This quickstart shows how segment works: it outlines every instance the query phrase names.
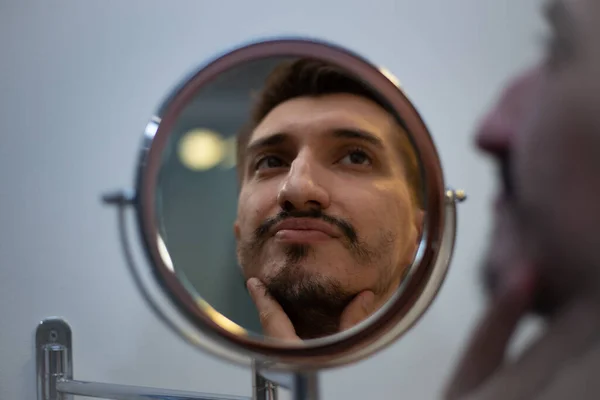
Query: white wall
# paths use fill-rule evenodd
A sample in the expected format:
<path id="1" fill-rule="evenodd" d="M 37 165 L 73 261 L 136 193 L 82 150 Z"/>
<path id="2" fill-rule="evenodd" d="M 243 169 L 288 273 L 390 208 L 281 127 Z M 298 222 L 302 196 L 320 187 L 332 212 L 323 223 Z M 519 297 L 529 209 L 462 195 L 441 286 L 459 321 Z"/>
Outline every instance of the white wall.
<path id="1" fill-rule="evenodd" d="M 472 151 L 471 134 L 475 123 L 508 76 L 530 61 L 537 51 L 538 2 L 497 0 L 369 0 L 283 2 L 279 1 L 158 1 L 154 0 L 50 1 L 0 0 L 0 276 L 0 399 L 35 399 L 33 335 L 37 322 L 50 315 L 65 316 L 74 328 L 75 378 L 243 395 L 250 395 L 250 372 L 209 357 L 183 343 L 151 314 L 133 285 L 119 247 L 114 210 L 102 206 L 98 198 L 104 190 L 130 186 L 142 130 L 160 99 L 182 76 L 215 52 L 260 35 L 307 34 L 338 42 L 389 68 L 398 76 L 424 116 L 438 142 L 449 184 L 467 189 L 471 199 L 460 207 L 460 224 L 456 255 L 449 277 L 433 307 L 416 328 L 388 350 L 360 364 L 323 374 L 323 392 L 326 398 L 365 399 L 434 399 L 480 306 L 480 298 L 474 270 L 480 258 L 489 225 L 488 210 L 493 187 L 493 169 Z"/>

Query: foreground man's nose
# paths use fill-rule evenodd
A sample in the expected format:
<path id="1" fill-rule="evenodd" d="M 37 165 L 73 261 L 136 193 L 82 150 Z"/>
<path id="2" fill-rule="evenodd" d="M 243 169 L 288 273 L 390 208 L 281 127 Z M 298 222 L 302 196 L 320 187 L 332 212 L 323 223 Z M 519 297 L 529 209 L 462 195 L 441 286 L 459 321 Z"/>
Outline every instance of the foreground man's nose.
<path id="1" fill-rule="evenodd" d="M 514 141 L 516 136 L 524 124 L 526 116 L 531 109 L 534 96 L 540 82 L 540 69 L 536 67 L 526 71 L 512 82 L 502 95 L 495 106 L 486 116 L 480 125 L 475 137 L 477 146 L 482 150 L 488 153 L 501 156 L 508 153 Z"/>

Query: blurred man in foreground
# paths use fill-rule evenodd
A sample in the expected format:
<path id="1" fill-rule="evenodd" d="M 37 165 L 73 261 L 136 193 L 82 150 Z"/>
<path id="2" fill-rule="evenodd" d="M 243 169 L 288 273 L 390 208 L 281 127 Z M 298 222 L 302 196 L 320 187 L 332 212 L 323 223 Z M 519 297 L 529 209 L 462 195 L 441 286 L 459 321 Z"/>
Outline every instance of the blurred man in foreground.
<path id="1" fill-rule="evenodd" d="M 592 0 L 564 0 L 550 2 L 546 12 L 552 31 L 545 61 L 515 80 L 485 120 L 477 136 L 478 146 L 498 160 L 503 186 L 496 205 L 496 225 L 484 270 L 484 280 L 491 297 L 491 304 L 476 329 L 446 393 L 446 399 L 596 399 L 600 397 L 600 332 L 600 2 Z M 542 316 L 547 324 L 541 337 L 514 361 L 507 361 L 504 356 L 512 334 L 523 317 L 531 313 Z"/>

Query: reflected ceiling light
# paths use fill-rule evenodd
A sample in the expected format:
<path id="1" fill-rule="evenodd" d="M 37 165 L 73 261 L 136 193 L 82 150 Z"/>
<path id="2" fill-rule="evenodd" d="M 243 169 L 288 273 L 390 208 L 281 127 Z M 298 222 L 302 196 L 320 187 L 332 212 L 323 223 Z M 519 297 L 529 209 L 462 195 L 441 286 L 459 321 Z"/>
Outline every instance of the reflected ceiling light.
<path id="1" fill-rule="evenodd" d="M 393 84 L 399 88 L 401 88 L 401 84 L 398 78 L 393 74 L 388 69 L 384 67 L 380 67 L 379 70 L 384 76 L 390 80 Z"/>
<path id="2" fill-rule="evenodd" d="M 213 131 L 206 129 L 195 129 L 186 133 L 181 139 L 179 143 L 178 154 L 181 161 L 186 167 L 192 170 L 206 170 L 214 167 L 222 161 L 225 153 L 225 147 L 220 135 Z"/>

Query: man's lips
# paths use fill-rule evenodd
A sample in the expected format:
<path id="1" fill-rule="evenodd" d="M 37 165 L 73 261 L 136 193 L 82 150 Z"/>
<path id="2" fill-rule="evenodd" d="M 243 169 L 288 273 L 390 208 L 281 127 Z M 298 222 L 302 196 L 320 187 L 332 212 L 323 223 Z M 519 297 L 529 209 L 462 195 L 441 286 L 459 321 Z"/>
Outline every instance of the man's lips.
<path id="1" fill-rule="evenodd" d="M 276 224 L 273 230 L 275 237 L 282 240 L 303 241 L 320 240 L 332 238 L 339 238 L 341 235 L 339 231 L 333 226 L 321 220 L 313 218 L 289 218 L 277 224 Z"/>
<path id="2" fill-rule="evenodd" d="M 493 207 L 496 211 L 500 211 L 501 209 L 505 207 L 506 201 L 506 195 L 503 193 L 501 193 L 497 195 L 493 202 Z"/>
<path id="3" fill-rule="evenodd" d="M 497 194 L 493 201 L 492 206 L 493 204 L 493 209 L 497 212 L 501 212 L 507 208 L 512 199 L 511 198 L 508 193 L 504 190 L 503 190 L 498 193 Z"/>

